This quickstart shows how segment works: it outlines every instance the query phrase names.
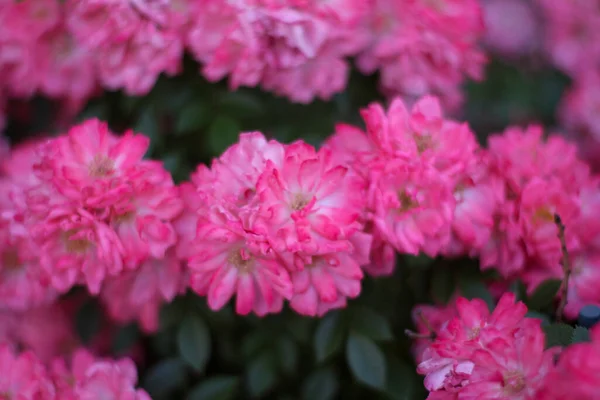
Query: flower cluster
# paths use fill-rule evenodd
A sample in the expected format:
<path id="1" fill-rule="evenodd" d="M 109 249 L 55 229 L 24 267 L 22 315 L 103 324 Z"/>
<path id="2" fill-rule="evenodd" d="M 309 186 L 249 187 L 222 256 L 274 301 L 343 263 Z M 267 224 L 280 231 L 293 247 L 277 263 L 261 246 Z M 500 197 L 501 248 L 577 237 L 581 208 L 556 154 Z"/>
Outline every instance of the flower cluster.
<path id="1" fill-rule="evenodd" d="M 286 298 L 292 308 L 301 314 L 321 315 L 331 308 L 343 307 L 348 297 L 356 297 L 360 291 L 360 283 L 363 273 L 360 267 L 367 263 L 371 244 L 371 236 L 363 233 L 361 219 L 364 207 L 364 190 L 361 179 L 338 161 L 330 149 L 317 150 L 301 141 L 286 145 L 267 140 L 259 131 L 241 134 L 240 141 L 232 146 L 208 168 L 201 165 L 192 177 L 192 182 L 183 185 L 181 190 L 187 206 L 185 221 L 177 226 L 190 237 L 181 247 L 179 256 L 188 258 L 192 288 L 196 293 L 207 296 L 210 307 L 216 310 L 224 306 L 232 296 L 236 295 L 236 311 L 240 314 L 255 313 L 259 315 L 280 311 Z"/>
<path id="2" fill-rule="evenodd" d="M 150 331 L 157 329 L 158 308 L 163 301 L 169 301 L 185 287 L 186 276 L 178 259 L 174 258 L 172 249 L 178 238 L 173 224 L 184 206 L 170 175 L 159 162 L 142 159 L 149 142 L 145 136 L 128 132 L 119 137 L 110 132 L 107 125 L 96 120 L 90 120 L 72 128 L 68 134 L 39 143 L 32 143 L 14 149 L 2 165 L 1 183 L 3 187 L 0 220 L 2 262 L 0 272 L 0 310 L 21 312 L 50 303 L 61 293 L 65 293 L 75 285 L 84 284 L 92 295 L 99 295 L 111 315 L 119 321 L 140 319 L 144 328 Z"/>
<path id="3" fill-rule="evenodd" d="M 430 393 L 428 399 L 517 399 L 564 398 L 554 396 L 584 377 L 566 377 L 561 383 L 565 388 L 560 387 L 554 376 L 563 369 L 568 369 L 568 365 L 578 356 L 569 355 L 581 345 L 575 345 L 560 356 L 559 366 L 555 367 L 554 360 L 559 348 L 545 349 L 545 335 L 541 328 L 541 320 L 525 318 L 527 307 L 521 302 L 515 303 L 514 294 L 507 293 L 501 297 L 494 311 L 491 314 L 486 303 L 478 299 L 470 301 L 461 297 L 457 299 L 453 315 L 446 313 L 449 318 L 429 332 L 433 339 L 420 355 L 417 371 L 426 377 L 424 383 Z M 549 397 L 542 397 L 541 392 L 546 390 L 553 395 Z M 570 398 L 592 398 L 587 396 L 575 397 Z M 444 311 L 440 310 L 437 315 L 443 315 Z"/>
<path id="4" fill-rule="evenodd" d="M 0 392 L 5 398 L 14 399 L 66 400 L 108 398 L 115 398 L 137 400 L 150 400 L 148 394 L 142 390 L 136 389 L 137 373 L 134 365 L 128 358 L 116 361 L 101 359 L 97 359 L 85 350 L 78 350 L 68 362 L 63 359 L 56 359 L 48 366 L 44 365 L 33 352 L 14 353 L 11 349 L 4 345 L 0 345 Z"/>
<path id="5" fill-rule="evenodd" d="M 62 100 L 75 109 L 102 87 L 111 90 L 123 89 L 129 95 L 147 94 L 161 74 L 174 75 L 181 71 L 183 54 L 187 48 L 201 65 L 202 74 L 211 82 L 228 77 L 231 87 L 258 86 L 298 102 L 309 102 L 316 97 L 328 99 L 345 88 L 349 69 L 348 57 L 359 56 L 361 69 L 368 73 L 381 69 L 383 87 L 393 94 L 415 96 L 434 91 L 454 102 L 459 98 L 458 88 L 464 77 L 480 78 L 484 57 L 476 45 L 482 33 L 481 11 L 476 1 L 399 1 L 338 0 L 325 2 L 248 0 L 237 1 L 209 0 L 122 1 L 94 0 L 28 0 L 22 1 L 0 0 L 0 110 L 8 97 L 28 98 L 36 93 Z"/>

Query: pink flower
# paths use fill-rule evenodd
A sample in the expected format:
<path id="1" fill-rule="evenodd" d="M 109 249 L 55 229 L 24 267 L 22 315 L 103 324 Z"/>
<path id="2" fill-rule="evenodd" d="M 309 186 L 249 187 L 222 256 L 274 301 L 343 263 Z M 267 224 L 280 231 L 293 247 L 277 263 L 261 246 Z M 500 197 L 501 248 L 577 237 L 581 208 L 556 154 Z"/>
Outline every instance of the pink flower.
<path id="1" fill-rule="evenodd" d="M 310 146 L 299 141 L 286 148 L 284 161 L 280 168 L 269 162 L 267 171 L 260 177 L 257 186 L 257 191 L 261 201 L 261 223 L 267 227 L 274 247 L 278 252 L 290 251 L 300 256 L 321 255 L 350 249 L 351 245 L 348 240 L 360 227 L 358 220 L 362 213 L 364 201 L 361 195 L 362 181 L 350 173 L 347 167 L 335 164 L 331 151 L 324 149 L 317 152 Z"/>
<path id="2" fill-rule="evenodd" d="M 124 359 L 114 361 L 94 358 L 91 354 L 84 350 L 79 350 L 73 356 L 69 364 L 62 360 L 56 360 L 50 368 L 61 399 L 69 400 L 73 399 L 90 400 L 101 398 L 113 398 L 137 400 L 151 400 L 146 392 L 140 389 L 134 389 L 137 382 L 137 372 L 132 360 Z"/>
<path id="3" fill-rule="evenodd" d="M 446 326 L 449 321 L 457 316 L 455 302 L 453 299 L 447 306 L 418 305 L 413 308 L 412 315 L 412 319 L 417 329 L 417 333 L 424 335 L 431 335 L 431 339 L 420 338 L 414 340 L 413 345 L 412 352 L 418 365 L 423 361 L 423 353 L 430 345 L 434 339 L 439 333 Z"/>
<path id="4" fill-rule="evenodd" d="M 446 1 L 442 3 L 433 3 L 425 1 L 400 1 L 378 0 L 373 3 L 370 14 L 365 20 L 362 29 L 364 49 L 358 60 L 358 66 L 364 73 L 371 73 L 378 69 L 381 73 L 383 90 L 392 95 L 402 95 L 412 100 L 429 93 L 434 93 L 443 97 L 446 105 L 455 106 L 461 100 L 458 87 L 465 77 L 479 79 L 486 59 L 476 45 L 483 32 L 483 12 L 476 1 Z"/>
<path id="5" fill-rule="evenodd" d="M 139 1 L 116 2 L 100 0 L 70 1 L 66 8 L 68 25 L 81 46 L 94 55 L 94 60 L 100 79 L 104 86 L 110 89 L 124 88 L 129 95 L 140 95 L 148 93 L 161 73 L 173 75 L 180 71 L 183 48 L 184 25 L 187 21 L 184 10 L 179 10 L 177 3 L 186 8 L 186 2 L 164 1 L 159 2 Z"/>
<path id="6" fill-rule="evenodd" d="M 226 4 L 213 0 L 202 0 L 195 5 L 194 12 L 197 16 L 194 20 L 188 36 L 188 44 L 196 59 L 203 64 L 202 72 L 210 81 L 217 81 L 229 75 L 229 84 L 234 89 L 240 86 L 254 86 L 261 85 L 268 90 L 287 96 L 296 101 L 307 102 L 318 96 L 326 100 L 345 86 L 348 68 L 345 58 L 356 50 L 343 41 L 358 21 L 357 17 L 365 10 L 366 2 L 359 0 L 337 0 L 335 4 L 323 3 L 299 3 L 294 1 L 272 2 L 261 0 L 246 0 Z"/>
<path id="7" fill-rule="evenodd" d="M 556 351 L 544 351 L 545 338 L 539 321 L 528 319 L 514 338 L 499 337 L 487 344 L 486 349 L 476 350 L 473 355 L 474 368 L 470 376 L 469 383 L 459 394 L 459 399 L 481 399 L 485 398 L 504 399 L 538 399 L 536 391 L 545 385 L 544 378 L 552 369 L 554 365 L 553 361 Z"/>
<path id="8" fill-rule="evenodd" d="M 564 349 L 559 356 L 557 365 L 551 373 L 547 375 L 540 390 L 536 395 L 535 399 L 546 400 L 593 399 L 597 397 L 598 380 L 600 379 L 600 365 L 598 361 L 600 358 L 600 327 L 596 326 L 591 331 L 592 343 L 579 343 L 571 345 Z"/>
<path id="9" fill-rule="evenodd" d="M 172 253 L 163 259 L 147 259 L 137 270 L 127 272 L 117 277 L 107 280 L 101 292 L 101 299 L 107 307 L 107 311 L 111 318 L 121 323 L 139 320 L 142 328 L 145 332 L 151 333 L 158 330 L 160 308 L 163 303 L 172 301 L 175 296 L 185 291 L 185 276 L 181 263 Z"/>
<path id="10" fill-rule="evenodd" d="M 9 347 L 5 345 L 0 345 L 0 391 L 6 398 L 50 400 L 56 399 L 56 395 L 54 387 L 43 366 L 32 352 L 25 352 L 19 355 L 15 355 Z"/>
<path id="11" fill-rule="evenodd" d="M 576 76 L 574 80 L 573 85 L 564 96 L 560 106 L 559 115 L 562 123 L 568 131 L 574 131 L 583 136 L 588 136 L 596 142 L 600 142 L 600 118 L 597 111 L 600 107 L 600 97 L 599 93 L 600 85 L 600 72 L 594 67 L 587 71 L 583 71 Z M 585 147 L 581 149 L 585 152 Z"/>
<path id="12" fill-rule="evenodd" d="M 312 263 L 305 265 L 303 269 L 292 272 L 292 283 L 294 287 L 294 293 L 289 305 L 300 314 L 312 316 L 322 316 L 328 311 L 335 308 L 342 308 L 346 306 L 346 298 L 356 298 L 360 292 L 363 273 L 360 266 L 368 262 L 371 240 L 370 236 L 362 233 L 356 233 L 350 240 L 356 245 L 352 253 L 342 252 L 312 257 Z"/>
<path id="13" fill-rule="evenodd" d="M 578 0 L 567 3 L 557 0 L 538 0 L 537 2 L 541 7 L 545 21 L 546 32 L 545 36 L 547 49 L 555 64 L 564 71 L 575 76 L 583 69 L 596 68 L 600 57 L 600 45 L 598 41 L 598 32 L 596 28 L 600 22 L 600 14 L 595 3 L 585 0 Z"/>
<path id="14" fill-rule="evenodd" d="M 539 22 L 533 6 L 530 2 L 524 2 L 517 0 L 487 0 L 482 2 L 484 12 L 486 29 L 485 40 L 486 44 L 494 51 L 499 53 L 504 56 L 513 57 L 523 56 L 536 50 L 540 47 L 539 38 L 540 23 Z"/>
<path id="15" fill-rule="evenodd" d="M 8 343 L 14 350 L 21 349 L 30 350 L 44 363 L 48 362 L 57 357 L 70 354 L 74 347 L 79 344 L 74 329 L 71 315 L 67 313 L 62 302 L 58 302 L 51 305 L 32 309 L 24 312 L 0 312 L 0 323 L 3 327 L 0 331 L 0 342 Z"/>
<path id="16" fill-rule="evenodd" d="M 283 298 L 292 298 L 292 284 L 288 273 L 281 260 L 260 236 L 246 231 L 242 222 L 219 206 L 215 204 L 205 217 L 200 219 L 196 236 L 198 240 L 194 244 L 194 255 L 190 258 L 189 265 L 191 276 L 191 288 L 200 295 L 207 295 L 210 308 L 214 310 L 221 309 L 236 293 L 236 313 L 244 315 L 254 311 L 257 315 L 262 316 L 268 313 L 280 311 L 283 305 Z"/>

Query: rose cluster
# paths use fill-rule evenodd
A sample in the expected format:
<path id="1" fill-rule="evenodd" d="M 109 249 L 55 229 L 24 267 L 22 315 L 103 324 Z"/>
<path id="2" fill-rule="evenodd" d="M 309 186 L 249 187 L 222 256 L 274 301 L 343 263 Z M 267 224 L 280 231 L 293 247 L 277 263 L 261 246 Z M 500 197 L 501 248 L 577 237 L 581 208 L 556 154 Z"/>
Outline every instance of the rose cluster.
<path id="1" fill-rule="evenodd" d="M 65 400 L 111 398 L 138 400 L 150 400 L 148 394 L 142 390 L 136 389 L 137 373 L 135 366 L 131 360 L 123 359 L 115 361 L 95 358 L 92 354 L 83 349 L 75 352 L 71 359 L 56 359 L 48 365 L 44 365 L 33 352 L 28 351 L 17 354 L 5 345 L 0 345 L 0 392 L 4 398 L 13 399 Z"/>
<path id="2" fill-rule="evenodd" d="M 597 288 L 600 272 L 597 213 L 600 204 L 598 181 L 576 154 L 576 148 L 555 135 L 544 139 L 541 127 L 511 128 L 490 138 L 487 149 L 480 146 L 468 125 L 445 117 L 437 97 L 425 96 L 410 108 L 398 98 L 386 109 L 375 103 L 361 111 L 367 129 L 341 124 L 319 150 L 301 141 L 285 145 L 256 132 L 246 132 L 209 166 L 199 165 L 189 181 L 176 186 L 162 163 L 144 158 L 149 142 L 145 136 L 129 131 L 116 136 L 105 123 L 92 119 L 71 128 L 66 134 L 36 142 L 25 143 L 11 150 L 0 165 L 0 317 L 12 323 L 2 324 L 1 340 L 31 348 L 49 348 L 48 357 L 77 345 L 60 331 L 54 343 L 64 343 L 65 349 L 20 337 L 32 325 L 17 322 L 56 303 L 57 298 L 79 285 L 99 299 L 109 317 L 120 323 L 138 321 L 145 332 L 157 331 L 159 307 L 187 289 L 207 298 L 210 309 L 219 310 L 235 297 L 236 313 L 264 315 L 281 311 L 285 300 L 299 315 L 320 316 L 332 309 L 341 308 L 360 294 L 363 274 L 390 275 L 395 267 L 395 254 L 480 258 L 482 269 L 495 268 L 507 282 L 521 278 L 531 291 L 548 278 L 563 279 L 562 244 L 572 257 L 566 315 L 573 318 L 584 304 L 600 304 Z M 520 319 L 507 323 L 498 317 L 507 334 L 516 334 Z M 560 239 L 555 215 L 564 223 L 566 235 Z M 516 343 L 500 344 L 519 353 Z M 521 340 L 539 341 L 536 333 Z"/>
<path id="3" fill-rule="evenodd" d="M 545 42 L 548 56 L 555 65 L 572 79 L 572 83 L 564 97 L 560 109 L 560 120 L 568 135 L 579 141 L 582 154 L 597 170 L 599 166 L 597 160 L 600 149 L 600 133 L 598 111 L 600 104 L 600 52 L 598 26 L 600 22 L 600 4 L 596 1 L 579 0 L 567 3 L 555 0 L 537 0 L 545 22 Z"/>
<path id="4" fill-rule="evenodd" d="M 482 33 L 481 11 L 476 0 L 433 2 L 428 1 L 352 0 L 319 1 L 215 0 L 116 1 L 98 0 L 26 0 L 22 1 L 0 0 L 0 110 L 6 98 L 27 98 L 37 93 L 66 102 L 69 107 L 77 109 L 99 89 L 123 90 L 130 95 L 143 95 L 150 91 L 160 74 L 175 75 L 181 71 L 183 55 L 187 49 L 201 65 L 201 73 L 212 82 L 228 77 L 231 88 L 256 85 L 297 102 L 309 102 L 316 97 L 328 99 L 345 88 L 349 70 L 348 58 L 358 56 L 360 69 L 366 73 L 381 70 L 383 86 L 388 93 L 419 96 L 431 91 L 443 95 L 450 103 L 460 99 L 458 87 L 465 77 L 480 78 L 485 59 L 476 42 Z"/>
<path id="5" fill-rule="evenodd" d="M 600 350 L 600 329 L 594 327 L 591 332 L 591 342 L 573 344 L 562 350 L 558 347 L 546 348 L 545 337 L 540 320 L 526 317 L 527 308 L 522 302 L 515 302 L 514 294 L 504 294 L 491 314 L 486 303 L 478 299 L 470 301 L 461 297 L 457 298 L 454 304 L 444 309 L 437 309 L 425 306 L 415 309 L 415 318 L 423 333 L 430 339 L 421 339 L 416 349 L 419 373 L 425 376 L 425 386 L 430 392 L 428 399 L 541 399 L 546 400 L 591 399 L 597 396 L 597 381 L 600 371 L 595 360 Z"/>

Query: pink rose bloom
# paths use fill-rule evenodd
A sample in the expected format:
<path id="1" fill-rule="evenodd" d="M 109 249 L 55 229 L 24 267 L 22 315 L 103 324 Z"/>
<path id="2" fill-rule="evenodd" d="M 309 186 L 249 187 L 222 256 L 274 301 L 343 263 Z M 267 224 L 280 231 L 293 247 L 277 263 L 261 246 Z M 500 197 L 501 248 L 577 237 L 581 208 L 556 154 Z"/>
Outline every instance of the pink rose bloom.
<path id="1" fill-rule="evenodd" d="M 50 369 L 53 378 L 56 383 L 57 392 L 62 400 L 91 400 L 101 398 L 112 398 L 136 400 L 151 400 L 145 391 L 135 388 L 137 381 L 137 372 L 134 363 L 129 359 L 114 360 L 102 359 L 96 359 L 86 350 L 81 349 L 76 351 L 69 363 L 62 359 L 58 359 L 53 362 Z"/>
<path id="2" fill-rule="evenodd" d="M 486 32 L 485 33 L 485 42 L 492 50 L 499 53 L 504 56 L 515 57 L 526 55 L 539 48 L 539 35 L 540 25 L 532 3 L 527 0 L 486 0 L 482 2 L 484 14 Z"/>
<path id="3" fill-rule="evenodd" d="M 262 0 L 246 0 L 225 3 L 215 0 L 203 0 L 196 3 L 194 10 L 195 17 L 187 39 L 188 45 L 196 59 L 203 64 L 202 72 L 209 81 L 217 81 L 229 76 L 229 84 L 232 89 L 242 86 L 261 86 L 266 89 L 287 97 L 294 101 L 306 103 L 317 97 L 327 100 L 345 87 L 348 73 L 347 57 L 356 52 L 356 46 L 352 42 L 352 29 L 356 27 L 359 18 L 366 10 L 367 3 L 362 0 L 337 0 L 333 2 L 300 2 L 289 0 L 278 2 Z"/>
<path id="4" fill-rule="evenodd" d="M 13 399 L 28 399 L 53 400 L 57 398 L 54 386 L 44 367 L 36 357 L 33 352 L 24 352 L 17 355 L 6 345 L 0 343 L 0 391 L 6 398 Z"/>
<path id="5" fill-rule="evenodd" d="M 107 312 L 111 318 L 120 323 L 126 323 L 137 320 L 144 331 L 150 333 L 156 332 L 159 327 L 159 312 L 162 305 L 173 300 L 175 296 L 184 292 L 186 287 L 186 277 L 180 261 L 170 252 L 164 259 L 147 259 L 136 271 L 129 271 L 119 276 L 107 280 L 100 295 L 102 301 L 107 308 Z"/>
<path id="6" fill-rule="evenodd" d="M 423 360 L 424 351 L 430 346 L 433 340 L 446 325 L 449 321 L 457 316 L 455 300 L 451 300 L 447 306 L 417 305 L 413 308 L 412 315 L 412 319 L 417 329 L 417 333 L 424 335 L 431 335 L 431 339 L 420 338 L 414 339 L 412 350 L 416 363 L 420 364 Z"/>
<path id="7" fill-rule="evenodd" d="M 600 15 L 595 1 L 581 0 L 575 0 L 571 2 L 566 2 L 559 0 L 536 0 L 541 7 L 545 21 L 547 50 L 556 65 L 568 74 L 576 76 L 583 70 L 590 68 L 596 68 L 600 58 L 600 43 L 598 39 L 599 32 L 597 28 L 600 24 Z"/>
<path id="8" fill-rule="evenodd" d="M 553 371 L 549 374 L 546 377 L 540 391 L 536 395 L 535 399 L 546 400 L 596 399 L 598 396 L 598 382 L 600 379 L 600 326 L 596 325 L 591 331 L 591 343 L 579 343 L 571 345 L 564 349 L 558 358 L 557 364 Z"/>
<path id="9" fill-rule="evenodd" d="M 162 72 L 172 76 L 180 71 L 184 47 L 183 39 L 187 22 L 187 2 L 175 1 L 146 1 L 148 0 L 116 2 L 108 0 L 73 0 L 66 3 L 65 9 L 68 27 L 73 33 L 79 45 L 92 54 L 102 84 L 106 87 L 114 90 L 122 88 L 130 95 L 142 95 L 148 93 Z"/>
<path id="10" fill-rule="evenodd" d="M 595 140 L 595 142 L 600 142 L 600 117 L 597 111 L 600 107 L 600 72 L 595 68 L 590 68 L 590 70 L 578 74 L 575 78 L 572 86 L 565 95 L 560 106 L 560 118 L 563 125 L 568 131 L 574 131 L 583 136 L 589 136 Z"/>
<path id="11" fill-rule="evenodd" d="M 482 78 L 485 57 L 476 44 L 483 33 L 483 13 L 477 1 L 458 1 L 430 2 L 422 0 L 415 1 L 375 0 L 363 24 L 361 33 L 364 46 L 358 60 L 359 69 L 365 73 L 370 73 L 380 69 L 383 89 L 392 96 L 400 95 L 410 100 L 414 100 L 431 92 L 440 96 L 447 107 L 455 107 L 460 103 L 461 97 L 459 87 L 465 78 Z"/>

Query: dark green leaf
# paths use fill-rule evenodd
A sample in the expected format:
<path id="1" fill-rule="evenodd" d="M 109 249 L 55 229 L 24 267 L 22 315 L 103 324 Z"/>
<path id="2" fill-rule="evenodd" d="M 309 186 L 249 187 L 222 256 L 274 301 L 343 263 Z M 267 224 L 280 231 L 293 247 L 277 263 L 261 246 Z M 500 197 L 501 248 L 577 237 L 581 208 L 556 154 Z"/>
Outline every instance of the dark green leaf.
<path id="1" fill-rule="evenodd" d="M 181 163 L 181 157 L 179 153 L 175 151 L 171 151 L 162 157 L 163 164 L 164 168 L 170 172 L 173 175 L 177 174 L 178 170 L 180 169 Z"/>
<path id="2" fill-rule="evenodd" d="M 161 308 L 159 317 L 160 321 L 160 329 L 163 330 L 171 327 L 174 325 L 178 325 L 185 314 L 185 303 L 181 299 L 177 299 L 170 303 L 166 304 Z"/>
<path id="3" fill-rule="evenodd" d="M 155 112 L 153 107 L 146 107 L 142 112 L 133 128 L 134 132 L 140 133 L 146 136 L 150 139 L 149 147 L 146 153 L 146 157 L 153 155 L 162 145 L 163 138 L 160 134 Z"/>
<path id="4" fill-rule="evenodd" d="M 367 337 L 351 332 L 346 345 L 346 358 L 351 371 L 356 380 L 372 388 L 383 390 L 386 384 L 386 378 L 387 372 L 386 361 L 382 352 L 376 344 Z"/>
<path id="5" fill-rule="evenodd" d="M 143 386 L 152 398 L 165 397 L 174 391 L 185 386 L 187 382 L 187 373 L 185 365 L 180 359 L 174 358 L 170 359 L 166 359 L 153 366 L 147 373 L 143 382 Z"/>
<path id="6" fill-rule="evenodd" d="M 211 111 L 207 106 L 207 104 L 203 101 L 195 101 L 185 105 L 178 116 L 175 126 L 175 133 L 179 135 L 192 132 L 196 132 L 207 126 L 210 122 L 212 116 Z"/>
<path id="7" fill-rule="evenodd" d="M 136 324 L 134 323 L 119 328 L 114 338 L 112 346 L 113 354 L 120 355 L 124 354 L 134 346 L 139 339 L 139 331 Z"/>
<path id="8" fill-rule="evenodd" d="M 372 309 L 365 307 L 361 307 L 354 309 L 352 316 L 351 329 L 356 332 L 376 341 L 384 341 L 393 339 L 392 331 L 388 321 L 381 315 Z"/>
<path id="9" fill-rule="evenodd" d="M 216 116 L 210 126 L 207 134 L 208 136 L 208 145 L 211 152 L 216 155 L 220 155 L 224 150 L 237 141 L 241 130 L 240 126 L 236 120 L 224 114 L 221 114 Z"/>
<path id="10" fill-rule="evenodd" d="M 214 376 L 209 379 L 203 381 L 192 389 L 191 393 L 188 395 L 187 400 L 231 400 L 235 398 L 238 388 L 239 382 L 239 378 L 235 376 Z"/>
<path id="11" fill-rule="evenodd" d="M 344 337 L 344 327 L 341 320 L 341 314 L 338 312 L 333 312 L 326 315 L 320 322 L 315 333 L 315 351 L 317 362 L 322 362 L 330 356 L 336 353 L 341 347 Z"/>
<path id="12" fill-rule="evenodd" d="M 571 343 L 571 340 L 573 336 L 574 330 L 572 326 L 562 323 L 557 323 L 542 327 L 546 335 L 546 348 L 557 346 L 566 346 Z"/>
<path id="13" fill-rule="evenodd" d="M 447 304 L 453 294 L 454 294 L 455 288 L 454 278 L 452 272 L 449 268 L 443 266 L 433 270 L 433 275 L 431 285 L 432 296 L 435 301 L 441 304 Z"/>
<path id="14" fill-rule="evenodd" d="M 273 388 L 277 380 L 276 367 L 272 355 L 267 353 L 264 353 L 258 357 L 248 366 L 247 375 L 247 388 L 250 396 L 254 398 L 261 397 Z"/>
<path id="15" fill-rule="evenodd" d="M 330 400 L 335 398 L 339 388 L 339 384 L 338 379 L 334 371 L 330 368 L 317 370 L 310 374 L 303 385 L 302 390 L 302 400 Z"/>
<path id="16" fill-rule="evenodd" d="M 528 297 L 527 304 L 528 308 L 534 310 L 543 310 L 548 307 L 551 306 L 561 285 L 561 280 L 551 279 L 552 280 L 547 280 L 539 285 L 529 298 Z"/>
<path id="17" fill-rule="evenodd" d="M 99 306 L 95 300 L 90 299 L 81 307 L 76 316 L 75 319 L 76 330 L 80 338 L 84 344 L 88 344 L 94 338 L 101 328 L 102 320 L 102 312 Z"/>
<path id="18" fill-rule="evenodd" d="M 581 326 L 576 326 L 573 332 L 571 339 L 571 344 L 578 343 L 587 342 L 591 342 L 589 330 L 588 329 Z"/>
<path id="19" fill-rule="evenodd" d="M 211 342 L 210 333 L 204 321 L 197 314 L 188 314 L 181 325 L 178 331 L 178 335 L 177 339 L 180 356 L 192 367 L 199 372 L 203 372 L 210 357 L 211 347 Z"/>
<path id="20" fill-rule="evenodd" d="M 232 92 L 228 91 L 222 94 L 220 101 L 221 108 L 229 114 L 238 118 L 258 116 L 264 112 L 264 106 L 259 98 L 255 95 L 247 91 L 237 90 L 239 91 Z"/>
<path id="21" fill-rule="evenodd" d="M 495 306 L 495 302 L 493 297 L 489 291 L 481 276 L 474 275 L 474 274 L 465 273 L 459 275 L 459 289 L 462 296 L 468 299 L 480 299 L 486 302 L 491 311 Z"/>
<path id="22" fill-rule="evenodd" d="M 278 340 L 277 344 L 277 348 L 279 356 L 279 364 L 284 372 L 291 375 L 297 372 L 297 367 L 299 355 L 297 345 L 291 338 L 283 337 Z"/>
<path id="23" fill-rule="evenodd" d="M 392 400 L 407 400 L 417 398 L 416 393 L 417 387 L 419 384 L 419 379 L 416 373 L 414 366 L 401 361 L 395 357 L 391 356 L 388 359 L 388 375 L 386 393 Z"/>
<path id="24" fill-rule="evenodd" d="M 550 325 L 551 323 L 550 317 L 548 315 L 535 311 L 531 311 L 527 312 L 526 317 L 531 318 L 540 319 L 542 322 L 542 326 Z"/>

